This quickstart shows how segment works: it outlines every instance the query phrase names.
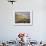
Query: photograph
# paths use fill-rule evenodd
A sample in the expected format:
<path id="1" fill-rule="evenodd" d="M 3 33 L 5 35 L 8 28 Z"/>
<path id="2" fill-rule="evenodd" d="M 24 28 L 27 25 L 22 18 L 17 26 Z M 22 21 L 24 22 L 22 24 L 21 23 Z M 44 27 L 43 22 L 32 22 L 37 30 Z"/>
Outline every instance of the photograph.
<path id="1" fill-rule="evenodd" d="M 27 25 L 32 24 L 32 12 L 27 11 L 25 12 L 26 11 L 23 11 L 19 12 L 15 12 L 15 24 L 20 25 Z"/>
<path id="2" fill-rule="evenodd" d="M 15 17 L 15 23 L 30 23 L 30 12 L 16 12 Z"/>

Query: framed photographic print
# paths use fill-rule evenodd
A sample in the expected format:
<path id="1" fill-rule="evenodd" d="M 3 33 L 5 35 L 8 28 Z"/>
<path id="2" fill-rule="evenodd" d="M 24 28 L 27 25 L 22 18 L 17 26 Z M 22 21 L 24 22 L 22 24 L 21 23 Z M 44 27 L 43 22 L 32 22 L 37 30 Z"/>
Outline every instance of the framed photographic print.
<path id="1" fill-rule="evenodd" d="M 15 14 L 15 23 L 14 21 L 15 25 L 32 25 L 32 11 L 16 11 Z"/>

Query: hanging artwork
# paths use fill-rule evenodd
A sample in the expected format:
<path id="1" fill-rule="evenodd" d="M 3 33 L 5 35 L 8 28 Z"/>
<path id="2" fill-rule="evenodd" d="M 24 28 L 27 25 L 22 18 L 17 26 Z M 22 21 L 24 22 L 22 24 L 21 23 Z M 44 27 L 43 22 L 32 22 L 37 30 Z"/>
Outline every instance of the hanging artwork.
<path id="1" fill-rule="evenodd" d="M 15 14 L 15 25 L 32 25 L 32 11 L 16 11 Z"/>

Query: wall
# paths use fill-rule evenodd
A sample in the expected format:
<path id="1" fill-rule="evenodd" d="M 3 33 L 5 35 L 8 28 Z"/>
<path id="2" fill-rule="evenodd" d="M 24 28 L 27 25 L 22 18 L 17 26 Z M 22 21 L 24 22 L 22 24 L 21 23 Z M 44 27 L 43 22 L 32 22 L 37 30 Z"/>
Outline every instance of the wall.
<path id="1" fill-rule="evenodd" d="M 39 40 L 44 40 L 42 41 L 46 40 L 46 35 L 45 37 L 46 33 L 46 1 L 44 0 L 17 0 L 16 3 L 13 4 L 13 5 L 9 2 L 6 1 L 8 0 L 0 0 L 0 40 L 12 40 L 10 39 L 15 40 L 15 38 L 16 38 L 18 33 L 21 32 L 25 32 L 31 35 L 30 37 L 34 40 L 41 41 Z M 13 24 L 14 14 L 16 10 L 28 10 L 26 11 L 31 10 L 33 10 L 33 25 L 31 26 L 16 26 Z"/>

